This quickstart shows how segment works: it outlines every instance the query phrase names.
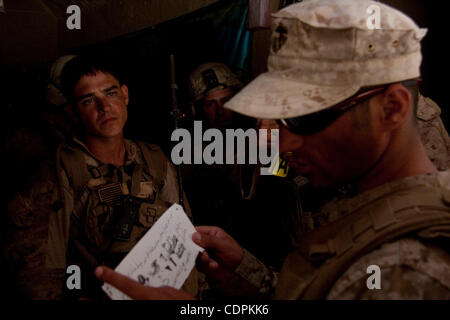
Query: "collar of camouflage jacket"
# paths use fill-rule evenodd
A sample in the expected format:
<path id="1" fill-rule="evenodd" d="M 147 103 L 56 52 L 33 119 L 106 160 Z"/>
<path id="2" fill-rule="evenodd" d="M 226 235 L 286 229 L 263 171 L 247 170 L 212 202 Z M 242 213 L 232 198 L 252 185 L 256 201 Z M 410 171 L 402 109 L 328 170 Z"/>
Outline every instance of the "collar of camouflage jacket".
<path id="1" fill-rule="evenodd" d="M 128 139 L 124 139 L 125 151 L 125 158 L 124 165 L 126 166 L 134 162 L 138 162 L 136 158 L 138 153 L 136 144 L 132 141 Z M 80 138 L 74 137 L 73 142 L 75 146 L 81 148 L 85 153 L 88 156 L 86 160 L 89 164 L 95 166 L 99 166 L 103 164 L 89 149 L 86 145 Z"/>

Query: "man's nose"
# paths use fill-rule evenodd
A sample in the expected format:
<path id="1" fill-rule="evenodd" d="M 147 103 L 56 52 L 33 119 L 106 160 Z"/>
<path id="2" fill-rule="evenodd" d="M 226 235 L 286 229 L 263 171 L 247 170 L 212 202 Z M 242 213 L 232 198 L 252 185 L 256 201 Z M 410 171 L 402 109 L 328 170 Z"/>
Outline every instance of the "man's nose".
<path id="1" fill-rule="evenodd" d="M 280 126 L 279 137 L 280 141 L 279 142 L 279 149 L 280 155 L 288 153 L 289 154 L 291 154 L 296 151 L 302 148 L 304 144 L 304 137 L 300 135 L 292 133 L 288 129 L 283 126 Z"/>
<path id="2" fill-rule="evenodd" d="M 220 101 L 218 101 L 217 104 L 216 111 L 217 115 L 221 116 L 223 115 L 225 111 L 223 107 L 224 103 Z"/>
<path id="3" fill-rule="evenodd" d="M 97 97 L 97 106 L 99 110 L 106 112 L 110 110 L 111 110 L 111 104 L 109 100 L 108 102 L 108 99 L 104 97 Z"/>

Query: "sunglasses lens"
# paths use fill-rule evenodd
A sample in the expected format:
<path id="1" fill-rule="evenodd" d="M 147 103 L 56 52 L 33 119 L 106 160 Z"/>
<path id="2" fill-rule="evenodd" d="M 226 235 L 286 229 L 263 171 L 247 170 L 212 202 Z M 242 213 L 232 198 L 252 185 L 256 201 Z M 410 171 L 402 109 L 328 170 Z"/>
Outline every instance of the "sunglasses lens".
<path id="1" fill-rule="evenodd" d="M 288 118 L 284 119 L 288 130 L 294 133 L 302 135 L 309 135 L 314 134 L 326 128 L 338 118 L 339 114 L 327 110 L 327 112 L 319 112 L 308 115 L 295 118 Z"/>
<path id="2" fill-rule="evenodd" d="M 351 97 L 325 110 L 294 118 L 286 118 L 281 121 L 282 124 L 286 126 L 288 130 L 296 134 L 303 135 L 309 135 L 314 134 L 324 129 L 333 123 L 338 118 L 349 109 L 361 104 L 364 101 L 384 91 L 389 85 L 385 85 L 367 89 L 367 88 Z M 402 83 L 406 86 L 416 85 L 421 79 L 413 79 Z"/>
<path id="3" fill-rule="evenodd" d="M 311 134 L 315 132 L 314 127 L 311 122 L 306 121 L 303 119 L 299 117 L 300 118 L 292 118 L 284 119 L 285 123 L 287 124 L 287 128 L 292 132 L 298 134 Z"/>

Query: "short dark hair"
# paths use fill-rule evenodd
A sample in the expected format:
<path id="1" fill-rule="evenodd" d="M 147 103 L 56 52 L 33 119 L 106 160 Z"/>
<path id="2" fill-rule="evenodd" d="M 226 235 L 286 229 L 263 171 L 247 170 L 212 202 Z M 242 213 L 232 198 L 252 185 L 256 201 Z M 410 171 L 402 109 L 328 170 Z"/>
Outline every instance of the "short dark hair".
<path id="1" fill-rule="evenodd" d="M 76 85 L 81 78 L 86 75 L 94 75 L 98 72 L 107 73 L 115 77 L 120 84 L 122 84 L 121 78 L 117 69 L 113 67 L 113 64 L 110 58 L 104 55 L 94 54 L 84 55 L 80 55 L 69 61 L 64 67 L 61 74 L 61 88 L 63 93 L 68 101 L 71 101 L 73 97 L 73 91 Z"/>
<path id="2" fill-rule="evenodd" d="M 363 101 L 358 107 L 353 109 L 354 123 L 355 127 L 361 128 L 365 127 L 370 126 L 371 122 L 370 121 L 370 112 L 369 103 L 370 99 Z M 421 81 L 420 79 L 410 79 L 412 80 L 407 80 L 399 83 L 403 85 L 410 93 L 412 101 L 411 102 L 413 123 L 416 124 L 417 122 L 416 115 L 418 106 L 419 90 L 419 85 Z"/>

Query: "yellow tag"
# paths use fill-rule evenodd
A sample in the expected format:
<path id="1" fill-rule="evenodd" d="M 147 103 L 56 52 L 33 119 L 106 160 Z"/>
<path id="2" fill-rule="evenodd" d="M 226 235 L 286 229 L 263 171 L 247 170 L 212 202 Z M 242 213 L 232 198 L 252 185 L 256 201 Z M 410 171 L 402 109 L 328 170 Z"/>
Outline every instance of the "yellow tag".
<path id="1" fill-rule="evenodd" d="M 270 168 L 270 172 L 274 175 L 276 176 L 285 177 L 288 175 L 289 169 L 287 162 L 279 157 L 278 160 L 275 165 L 274 168 Z"/>

